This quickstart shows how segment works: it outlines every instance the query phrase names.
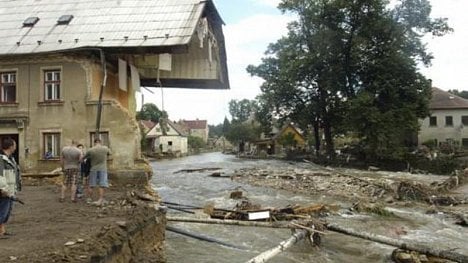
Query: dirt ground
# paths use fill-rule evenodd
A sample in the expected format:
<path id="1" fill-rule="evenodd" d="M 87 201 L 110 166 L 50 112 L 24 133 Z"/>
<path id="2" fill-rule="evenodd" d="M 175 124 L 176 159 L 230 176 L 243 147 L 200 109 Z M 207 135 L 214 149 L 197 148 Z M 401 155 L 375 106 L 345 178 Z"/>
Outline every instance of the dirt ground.
<path id="1" fill-rule="evenodd" d="M 127 211 L 120 206 L 126 191 L 112 187 L 106 192 L 106 199 L 110 202 L 105 206 L 99 207 L 88 204 L 83 199 L 74 204 L 68 198 L 64 203 L 59 202 L 60 187 L 54 180 L 46 179 L 35 180 L 31 179 L 25 179 L 23 189 L 17 196 L 26 204 L 15 203 L 10 220 L 6 226 L 8 232 L 15 234 L 6 239 L 0 239 L 0 262 L 69 262 L 90 261 L 88 250 L 100 243 L 96 236 L 100 231 L 104 231 L 117 222 L 122 222 L 127 216 Z M 70 251 L 74 251 L 74 259 L 70 258 Z M 74 244 L 64 245 L 69 242 Z"/>

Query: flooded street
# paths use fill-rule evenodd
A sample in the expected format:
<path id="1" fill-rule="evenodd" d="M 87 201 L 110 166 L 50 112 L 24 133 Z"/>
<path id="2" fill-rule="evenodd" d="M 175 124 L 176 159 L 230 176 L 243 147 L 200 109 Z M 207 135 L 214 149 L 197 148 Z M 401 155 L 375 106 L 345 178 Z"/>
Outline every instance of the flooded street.
<path id="1" fill-rule="evenodd" d="M 232 209 L 239 201 L 228 198 L 231 192 L 240 188 L 249 200 L 264 207 L 283 207 L 289 205 L 332 204 L 341 208 L 338 212 L 327 217 L 326 221 L 335 223 L 361 231 L 375 233 L 395 238 L 417 240 L 430 246 L 434 244 L 448 249 L 457 248 L 457 252 L 468 251 L 467 239 L 468 235 L 466 228 L 447 222 L 441 217 L 426 215 L 424 209 L 410 208 L 391 208 L 398 217 L 383 218 L 378 216 L 346 213 L 347 209 L 352 205 L 352 201 L 327 195 L 305 195 L 264 187 L 253 186 L 231 180 L 229 176 L 240 168 L 283 169 L 289 167 L 301 169 L 318 170 L 324 168 L 310 163 L 293 163 L 275 160 L 255 160 L 239 159 L 234 156 L 217 153 L 209 153 L 177 159 L 151 162 L 154 172 L 152 182 L 153 186 L 165 202 L 170 202 L 201 207 L 211 202 L 218 208 Z M 183 229 L 191 233 L 204 235 L 238 247 L 232 248 L 214 243 L 205 242 L 167 231 L 166 236 L 166 250 L 168 262 L 244 262 L 269 249 L 274 247 L 291 236 L 291 231 L 287 229 L 278 229 L 168 222 L 168 225 Z M 308 242 L 302 241 L 285 252 L 280 254 L 268 262 L 391 262 L 390 256 L 395 247 L 389 246 L 333 232 L 327 230 L 327 235 L 323 236 L 320 248 L 311 247 Z M 185 173 L 179 171 L 183 169 L 198 169 L 201 168 L 221 168 L 222 177 L 210 177 L 211 171 Z M 188 217 L 193 215 L 169 209 L 167 214 Z M 399 236 L 398 230 L 405 229 L 405 236 Z M 195 216 L 202 217 L 201 213 Z"/>

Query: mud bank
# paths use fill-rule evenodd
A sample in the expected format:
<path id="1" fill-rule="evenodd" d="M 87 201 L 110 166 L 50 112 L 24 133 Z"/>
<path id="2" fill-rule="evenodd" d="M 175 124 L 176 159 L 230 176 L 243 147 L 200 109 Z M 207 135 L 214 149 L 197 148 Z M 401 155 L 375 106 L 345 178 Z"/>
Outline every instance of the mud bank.
<path id="1" fill-rule="evenodd" d="M 164 242 L 166 221 L 165 216 L 165 209 L 160 207 L 157 202 L 157 196 L 141 187 L 133 185 L 118 186 L 112 185 L 106 194 L 107 203 L 103 206 L 96 206 L 81 200 L 75 203 L 68 199 L 64 202 L 59 202 L 59 186 L 55 178 L 49 179 L 27 179 L 23 191 L 17 196 L 24 201 L 25 205 L 15 204 L 10 221 L 7 225 L 7 230 L 14 234 L 7 239 L 0 240 L 0 262 L 165 262 Z"/>

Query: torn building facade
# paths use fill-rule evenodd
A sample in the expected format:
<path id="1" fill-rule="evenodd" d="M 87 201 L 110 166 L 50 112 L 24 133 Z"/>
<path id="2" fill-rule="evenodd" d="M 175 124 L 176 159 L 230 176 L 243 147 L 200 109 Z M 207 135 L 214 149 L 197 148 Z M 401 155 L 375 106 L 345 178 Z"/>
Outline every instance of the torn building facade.
<path id="1" fill-rule="evenodd" d="M 60 167 L 59 159 L 61 148 L 75 140 L 91 148 L 93 139 L 98 135 L 113 151 L 109 163 L 110 173 L 135 170 L 142 161 L 140 145 L 141 134 L 135 117 L 136 111 L 135 95 L 141 86 L 213 89 L 228 89 L 229 85 L 222 27 L 223 23 L 212 1 L 181 0 L 167 1 L 124 0 L 118 1 L 105 0 L 92 2 L 76 0 L 52 1 L 17 0 L 0 2 L 0 30 L 2 37 L 0 44 L 0 137 L 10 136 L 18 142 L 17 156 L 22 170 L 27 173 L 45 173 Z"/>

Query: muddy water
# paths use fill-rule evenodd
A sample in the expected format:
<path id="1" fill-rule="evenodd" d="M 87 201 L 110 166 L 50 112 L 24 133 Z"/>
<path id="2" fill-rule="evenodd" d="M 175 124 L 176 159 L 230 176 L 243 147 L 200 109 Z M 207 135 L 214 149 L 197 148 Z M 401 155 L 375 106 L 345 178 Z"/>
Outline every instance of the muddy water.
<path id="1" fill-rule="evenodd" d="M 203 207 L 208 203 L 214 203 L 216 207 L 230 209 L 237 203 L 229 198 L 230 192 L 240 188 L 252 202 L 267 206 L 280 207 L 292 204 L 304 205 L 318 203 L 335 204 L 345 209 L 351 205 L 347 200 L 340 200 L 325 196 L 309 196 L 261 187 L 255 187 L 233 181 L 227 177 L 237 169 L 253 167 L 261 168 L 290 167 L 313 169 L 321 169 L 311 164 L 301 164 L 272 160 L 240 160 L 231 155 L 224 155 L 220 153 L 210 153 L 178 159 L 153 162 L 154 175 L 152 183 L 164 201 Z M 197 234 L 201 234 L 234 245 L 239 248 L 232 248 L 198 240 L 170 232 L 166 233 L 166 246 L 168 262 L 244 262 L 264 251 L 276 246 L 291 235 L 289 230 L 279 229 L 243 227 L 170 222 L 169 225 Z M 468 251 L 468 230 L 445 221 L 443 217 L 427 216 L 424 209 L 395 208 L 393 212 L 399 215 L 399 219 L 347 214 L 344 209 L 340 215 L 331 216 L 326 220 L 366 232 L 372 232 L 395 238 L 417 240 L 428 245 L 446 248 L 458 248 L 457 252 Z M 332 232 L 322 238 L 321 248 L 315 248 L 303 241 L 268 262 L 391 262 L 390 255 L 394 248 L 376 243 Z M 225 178 L 209 177 L 212 171 L 185 173 L 176 173 L 183 169 L 196 169 L 199 168 L 219 168 Z M 193 216 L 174 210 L 169 210 L 168 215 Z M 194 216 L 204 217 L 202 212 Z"/>

